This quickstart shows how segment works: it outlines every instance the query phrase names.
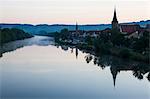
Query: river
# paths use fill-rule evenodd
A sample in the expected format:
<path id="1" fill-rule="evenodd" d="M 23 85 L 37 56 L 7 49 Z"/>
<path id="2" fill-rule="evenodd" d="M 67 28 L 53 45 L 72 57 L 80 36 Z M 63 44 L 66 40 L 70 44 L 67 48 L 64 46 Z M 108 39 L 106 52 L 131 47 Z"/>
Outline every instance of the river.
<path id="1" fill-rule="evenodd" d="M 149 64 L 141 63 L 130 61 L 118 59 L 111 56 L 107 56 L 97 57 L 79 50 L 73 47 L 61 46 L 56 46 L 53 40 L 53 38 L 41 36 L 35 36 L 35 37 L 23 40 L 16 41 L 9 43 L 5 44 L 1 49 L 2 56 L 0 59 L 0 93 L 1 99 L 150 99 L 150 83 L 149 78 L 150 72 L 150 68 Z"/>

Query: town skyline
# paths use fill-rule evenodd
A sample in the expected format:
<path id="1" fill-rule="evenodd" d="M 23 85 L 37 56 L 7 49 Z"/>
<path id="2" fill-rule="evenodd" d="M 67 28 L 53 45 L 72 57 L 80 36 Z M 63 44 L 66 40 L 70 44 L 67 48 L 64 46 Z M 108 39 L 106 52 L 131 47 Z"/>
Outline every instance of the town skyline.
<path id="1" fill-rule="evenodd" d="M 1 8 L 0 19 L 0 23 L 13 23 L 34 24 L 75 24 L 73 23 L 77 22 L 80 24 L 110 24 L 113 16 L 114 7 L 116 6 L 117 15 L 119 23 L 130 22 L 135 22 L 143 20 L 149 20 L 150 16 L 148 12 L 150 8 L 148 7 L 150 3 L 149 2 L 148 0 L 143 0 L 145 1 L 139 0 L 134 0 L 128 1 L 120 0 L 122 1 L 114 0 L 105 0 L 107 1 L 101 0 L 102 1 L 94 0 L 95 1 L 87 0 L 76 0 L 78 1 L 73 0 L 69 1 L 70 0 L 61 0 L 63 1 L 57 0 L 43 0 L 42 2 L 39 0 L 21 0 L 23 1 L 15 0 L 0 0 L 1 4 L 0 3 Z"/>

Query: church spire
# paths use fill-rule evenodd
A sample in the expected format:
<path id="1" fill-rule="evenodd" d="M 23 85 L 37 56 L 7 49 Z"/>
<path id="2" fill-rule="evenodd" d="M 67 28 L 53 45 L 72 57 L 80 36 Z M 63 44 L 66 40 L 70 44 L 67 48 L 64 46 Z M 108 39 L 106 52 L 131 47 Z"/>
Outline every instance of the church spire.
<path id="1" fill-rule="evenodd" d="M 118 22 L 116 12 L 116 6 L 114 10 L 113 22 Z"/>
<path id="2" fill-rule="evenodd" d="M 78 23 L 76 21 L 76 31 L 78 31 Z"/>
<path id="3" fill-rule="evenodd" d="M 119 30 L 119 26 L 116 13 L 116 6 L 114 9 L 114 14 L 112 22 L 112 29 Z"/>

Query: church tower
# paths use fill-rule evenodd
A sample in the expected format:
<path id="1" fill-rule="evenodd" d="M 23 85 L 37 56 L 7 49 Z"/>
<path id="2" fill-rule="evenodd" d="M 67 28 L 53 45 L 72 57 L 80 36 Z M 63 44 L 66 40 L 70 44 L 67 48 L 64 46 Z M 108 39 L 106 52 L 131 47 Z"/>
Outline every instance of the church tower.
<path id="1" fill-rule="evenodd" d="M 78 30 L 78 23 L 76 21 L 76 33 Z"/>
<path id="2" fill-rule="evenodd" d="M 116 13 L 116 7 L 114 10 L 114 14 L 112 22 L 112 29 L 116 29 L 119 30 L 119 26 Z"/>

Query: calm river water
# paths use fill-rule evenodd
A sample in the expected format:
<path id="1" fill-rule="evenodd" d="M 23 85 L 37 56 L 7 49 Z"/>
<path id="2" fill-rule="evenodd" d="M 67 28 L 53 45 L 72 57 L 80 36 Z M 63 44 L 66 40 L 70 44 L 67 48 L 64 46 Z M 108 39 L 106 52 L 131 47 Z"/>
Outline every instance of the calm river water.
<path id="1" fill-rule="evenodd" d="M 34 37 L 29 39 L 17 41 L 5 44 L 1 49 L 1 53 L 4 53 L 0 59 L 0 93 L 1 99 L 150 99 L 150 66 L 147 64 L 118 59 L 111 56 L 107 56 L 97 57 L 84 52 L 77 49 L 64 46 L 55 46 L 52 38 L 39 36 Z"/>

